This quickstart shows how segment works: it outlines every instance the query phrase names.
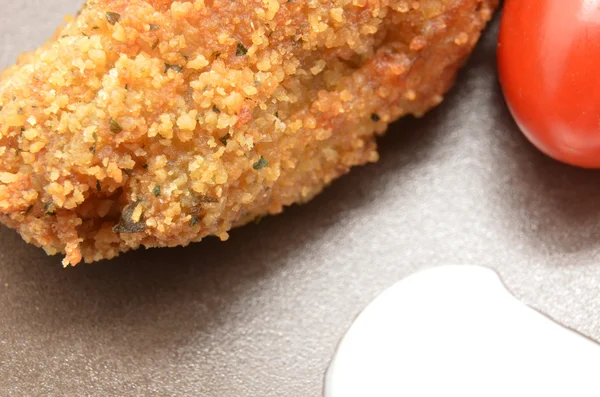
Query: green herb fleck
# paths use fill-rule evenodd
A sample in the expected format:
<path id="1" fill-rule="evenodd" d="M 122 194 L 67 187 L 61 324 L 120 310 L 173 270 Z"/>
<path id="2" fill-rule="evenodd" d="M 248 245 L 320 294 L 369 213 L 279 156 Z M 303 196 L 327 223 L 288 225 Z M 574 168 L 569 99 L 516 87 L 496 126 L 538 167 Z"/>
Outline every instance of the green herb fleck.
<path id="1" fill-rule="evenodd" d="M 112 228 L 115 233 L 137 233 L 144 232 L 145 229 L 144 222 L 134 222 L 132 218 L 134 212 L 136 208 L 139 203 L 134 203 L 124 207 L 121 216 L 119 223 Z"/>
<path id="2" fill-rule="evenodd" d="M 158 185 L 153 188 L 152 192 L 155 197 L 159 197 L 161 194 L 161 187 Z"/>
<path id="3" fill-rule="evenodd" d="M 220 114 L 221 112 L 216 105 L 213 105 L 213 109 L 212 107 L 213 112 L 217 113 L 215 114 Z"/>
<path id="4" fill-rule="evenodd" d="M 253 164 L 253 169 L 258 171 L 264 169 L 270 163 L 262 156 L 261 155 L 260 159 Z"/>
<path id="5" fill-rule="evenodd" d="M 121 15 L 117 13 L 108 11 L 110 12 L 106 12 L 106 18 L 108 22 L 112 25 L 114 25 L 120 21 Z"/>
<path id="6" fill-rule="evenodd" d="M 144 164 L 143 166 L 142 164 L 142 168 L 146 170 L 148 170 L 148 164 Z"/>
<path id="7" fill-rule="evenodd" d="M 31 205 L 24 211 L 24 215 L 26 215 L 33 209 L 33 205 Z"/>
<path id="8" fill-rule="evenodd" d="M 220 138 L 219 140 L 220 140 L 222 144 L 226 146 L 228 141 L 231 137 L 231 136 L 228 132 L 227 134 Z"/>
<path id="9" fill-rule="evenodd" d="M 129 90 L 129 86 L 127 83 L 124 88 L 127 90 Z"/>
<path id="10" fill-rule="evenodd" d="M 97 144 L 98 137 L 96 132 L 93 133 L 94 144 L 93 144 L 91 148 L 90 146 L 90 150 L 95 156 L 96 152 Z"/>
<path id="11" fill-rule="evenodd" d="M 279 119 L 279 114 L 277 110 L 274 115 L 275 115 L 275 117 Z"/>
<path id="12" fill-rule="evenodd" d="M 51 201 L 48 202 L 44 204 L 45 215 L 49 215 L 50 216 L 55 215 L 55 210 L 54 203 Z"/>
<path id="13" fill-rule="evenodd" d="M 120 125 L 116 119 L 112 118 L 111 117 L 109 124 L 110 130 L 113 134 L 117 134 L 123 131 L 122 127 Z"/>
<path id="14" fill-rule="evenodd" d="M 155 30 L 159 29 L 160 26 L 157 24 L 149 24 L 149 27 L 150 31 L 155 31 Z"/>
<path id="15" fill-rule="evenodd" d="M 169 70 L 173 70 L 178 73 L 182 73 L 183 71 L 183 67 L 179 65 L 169 64 L 165 63 L 165 66 L 164 73 L 167 73 Z"/>
<path id="16" fill-rule="evenodd" d="M 379 122 L 381 120 L 379 115 L 375 113 L 374 112 L 371 116 L 371 120 L 374 122 Z"/>
<path id="17" fill-rule="evenodd" d="M 93 30 L 97 30 L 100 29 L 99 26 L 95 26 L 91 29 Z"/>
<path id="18" fill-rule="evenodd" d="M 218 203 L 219 201 L 219 199 L 211 197 L 203 196 L 204 197 L 200 197 L 199 201 L 202 203 Z"/>
<path id="19" fill-rule="evenodd" d="M 97 180 L 96 183 L 96 188 L 98 192 L 101 192 L 102 191 L 102 187 L 101 186 L 100 181 Z"/>
<path id="20" fill-rule="evenodd" d="M 238 42 L 236 50 L 236 56 L 243 56 L 247 54 L 248 50 L 241 42 Z"/>
<path id="21" fill-rule="evenodd" d="M 194 215 L 192 215 L 190 221 L 190 227 L 192 227 L 199 223 L 200 219 L 198 216 Z"/>

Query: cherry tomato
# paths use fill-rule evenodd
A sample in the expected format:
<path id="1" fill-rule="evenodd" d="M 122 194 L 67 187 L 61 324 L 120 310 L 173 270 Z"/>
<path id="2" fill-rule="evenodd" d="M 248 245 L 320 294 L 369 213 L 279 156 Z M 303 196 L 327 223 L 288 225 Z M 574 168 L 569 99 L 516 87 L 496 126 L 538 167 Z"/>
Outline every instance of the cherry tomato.
<path id="1" fill-rule="evenodd" d="M 500 29 L 498 48 L 498 64 L 500 81 L 510 110 L 522 131 L 533 144 L 553 158 L 574 165 L 589 168 L 600 168 L 600 0 L 506 0 L 504 7 Z"/>

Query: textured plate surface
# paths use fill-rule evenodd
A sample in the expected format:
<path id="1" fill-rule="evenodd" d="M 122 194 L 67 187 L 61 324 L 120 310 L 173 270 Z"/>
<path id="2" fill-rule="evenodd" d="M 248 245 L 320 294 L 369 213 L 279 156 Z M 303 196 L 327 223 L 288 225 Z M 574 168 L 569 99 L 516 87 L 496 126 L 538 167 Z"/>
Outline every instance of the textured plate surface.
<path id="1" fill-rule="evenodd" d="M 351 171 L 308 205 L 292 207 L 283 214 L 233 232 L 226 245 L 211 239 L 187 248 L 144 251 L 127 254 L 114 261 L 62 270 L 59 258 L 49 258 L 5 227 L 0 230 L 0 395 L 169 395 L 291 397 L 321 395 L 324 373 L 338 342 L 355 317 L 373 298 L 396 281 L 420 269 L 450 263 L 478 264 L 495 268 L 517 297 L 561 322 L 593 338 L 600 339 L 600 172 L 573 169 L 544 157 L 525 141 L 508 115 L 497 85 L 494 54 L 495 28 L 490 29 L 445 103 L 422 120 L 404 120 L 392 126 L 387 136 L 380 140 L 381 162 Z M 77 11 L 79 0 L 0 0 L 0 67 L 9 64 L 22 50 L 33 49 L 49 37 L 65 13 Z"/>

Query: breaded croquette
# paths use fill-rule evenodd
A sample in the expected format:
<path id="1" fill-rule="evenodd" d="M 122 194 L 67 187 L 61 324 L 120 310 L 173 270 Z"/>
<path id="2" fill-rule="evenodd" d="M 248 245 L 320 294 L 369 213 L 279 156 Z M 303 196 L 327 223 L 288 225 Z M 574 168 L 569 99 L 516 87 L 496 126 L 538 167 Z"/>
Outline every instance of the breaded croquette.
<path id="1" fill-rule="evenodd" d="M 266 214 L 277 214 L 290 204 L 306 202 L 353 166 L 378 161 L 375 136 L 384 132 L 388 124 L 406 114 L 420 116 L 440 102 L 475 44 L 499 0 L 88 0 L 79 13 L 38 50 L 21 56 L 17 64 L 7 69 L 0 78 L 0 221 L 17 230 L 26 241 L 44 248 L 48 254 L 65 253 L 64 266 L 110 258 L 133 248 L 188 245 L 212 234 L 226 241 L 229 230 Z"/>

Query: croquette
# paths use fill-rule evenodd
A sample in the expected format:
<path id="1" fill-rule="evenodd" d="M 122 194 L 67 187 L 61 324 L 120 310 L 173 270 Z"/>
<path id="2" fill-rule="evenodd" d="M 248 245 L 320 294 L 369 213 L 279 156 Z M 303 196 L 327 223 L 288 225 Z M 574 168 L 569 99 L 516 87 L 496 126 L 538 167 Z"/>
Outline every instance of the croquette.
<path id="1" fill-rule="evenodd" d="M 264 215 L 280 213 L 286 205 L 306 202 L 351 167 L 378 160 L 375 138 L 393 121 L 407 114 L 419 116 L 440 103 L 497 5 L 498 0 L 90 0 L 43 47 L 22 56 L 0 76 L 0 221 L 19 232 L 25 241 L 41 247 L 50 255 L 62 253 L 64 266 L 107 259 L 137 247 L 168 247 L 186 245 L 212 235 L 227 241 L 229 230 Z"/>

